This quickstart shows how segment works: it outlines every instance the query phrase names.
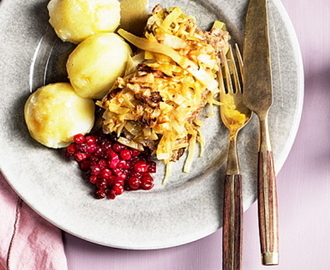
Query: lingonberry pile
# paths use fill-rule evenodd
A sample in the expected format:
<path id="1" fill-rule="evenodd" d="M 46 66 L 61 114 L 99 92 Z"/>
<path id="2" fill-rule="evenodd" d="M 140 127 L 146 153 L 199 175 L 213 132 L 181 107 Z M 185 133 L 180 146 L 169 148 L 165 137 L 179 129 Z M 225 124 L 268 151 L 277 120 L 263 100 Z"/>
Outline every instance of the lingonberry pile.
<path id="1" fill-rule="evenodd" d="M 78 162 L 80 170 L 84 172 L 88 181 L 95 186 L 94 194 L 96 199 L 107 198 L 112 199 L 126 191 L 142 189 L 149 190 L 154 186 L 154 181 L 151 173 L 156 173 L 156 163 L 150 159 L 150 150 L 141 151 L 130 148 L 118 142 L 113 134 L 103 134 L 101 131 L 96 133 L 87 135 L 78 134 L 74 136 L 74 142 L 69 145 L 64 152 L 66 156 L 74 159 Z"/>

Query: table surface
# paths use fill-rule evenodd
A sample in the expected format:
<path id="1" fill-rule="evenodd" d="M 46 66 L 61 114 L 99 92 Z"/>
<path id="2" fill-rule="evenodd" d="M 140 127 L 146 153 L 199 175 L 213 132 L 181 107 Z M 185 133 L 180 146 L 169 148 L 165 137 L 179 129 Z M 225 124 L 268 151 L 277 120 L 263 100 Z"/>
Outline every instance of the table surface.
<path id="1" fill-rule="evenodd" d="M 277 176 L 278 185 L 280 232 L 280 265 L 272 268 L 279 270 L 322 270 L 329 269 L 330 261 L 330 216 L 329 212 L 330 200 L 330 122 L 327 118 L 327 114 L 330 110 L 330 92 L 327 87 L 330 83 L 330 6 L 328 0 L 303 1 L 299 0 L 281 0 L 293 23 L 300 45 L 303 59 L 305 75 L 305 98 L 301 122 L 296 139 L 289 156 L 285 164 Z M 124 270 L 128 269 L 159 270 L 205 270 L 221 269 L 222 261 L 222 229 L 207 237 L 189 244 L 166 249 L 142 251 L 123 250 L 100 246 L 77 238 L 64 232 L 65 248 L 67 256 L 69 270 Z M 266 269 L 260 262 L 257 210 L 256 203 L 244 213 L 244 234 L 243 269 L 250 270 Z"/>

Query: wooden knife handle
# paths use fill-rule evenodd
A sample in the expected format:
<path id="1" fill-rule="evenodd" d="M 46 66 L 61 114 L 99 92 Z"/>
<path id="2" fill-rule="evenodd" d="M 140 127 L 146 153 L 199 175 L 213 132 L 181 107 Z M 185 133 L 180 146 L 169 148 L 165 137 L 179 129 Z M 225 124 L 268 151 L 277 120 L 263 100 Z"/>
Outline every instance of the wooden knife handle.
<path id="1" fill-rule="evenodd" d="M 260 242 L 261 246 L 262 260 L 262 265 L 277 265 L 279 260 L 279 251 L 278 220 L 278 206 L 277 195 L 276 180 L 274 168 L 273 154 L 272 151 L 266 150 L 258 152 L 258 204 L 259 226 Z"/>
<path id="2" fill-rule="evenodd" d="M 242 178 L 240 174 L 235 174 L 233 175 L 226 175 L 225 178 L 224 199 L 223 222 L 223 270 L 240 270 L 242 263 L 242 238 L 243 234 L 242 225 L 243 210 L 242 193 Z"/>

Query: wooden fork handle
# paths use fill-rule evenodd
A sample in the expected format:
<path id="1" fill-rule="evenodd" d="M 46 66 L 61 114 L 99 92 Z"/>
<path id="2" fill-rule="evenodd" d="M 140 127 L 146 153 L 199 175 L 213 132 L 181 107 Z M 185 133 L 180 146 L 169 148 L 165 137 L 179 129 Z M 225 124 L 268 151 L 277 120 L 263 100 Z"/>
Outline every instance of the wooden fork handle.
<path id="1" fill-rule="evenodd" d="M 278 205 L 277 196 L 276 179 L 274 169 L 273 152 L 266 150 L 258 152 L 258 204 L 259 226 L 260 241 L 262 257 L 262 265 L 277 265 L 279 260 L 279 251 L 278 220 Z"/>
<path id="2" fill-rule="evenodd" d="M 223 223 L 223 270 L 240 270 L 242 263 L 242 237 L 243 233 L 242 226 L 243 206 L 242 197 L 242 178 L 240 174 L 236 174 L 232 175 L 225 175 L 224 200 Z"/>

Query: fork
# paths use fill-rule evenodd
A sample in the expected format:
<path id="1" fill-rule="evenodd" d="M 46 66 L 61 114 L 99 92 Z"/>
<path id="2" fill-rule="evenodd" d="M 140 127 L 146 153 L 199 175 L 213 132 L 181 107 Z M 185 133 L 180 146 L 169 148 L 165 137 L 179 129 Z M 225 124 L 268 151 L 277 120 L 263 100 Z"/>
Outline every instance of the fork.
<path id="1" fill-rule="evenodd" d="M 240 130 L 247 124 L 251 117 L 251 111 L 243 104 L 242 87 L 243 79 L 242 77 L 243 61 L 237 44 L 235 45 L 236 61 L 231 45 L 226 55 L 220 53 L 221 64 L 218 75 L 220 94 L 220 115 L 223 123 L 229 131 L 229 142 L 228 147 L 226 171 L 224 187 L 223 216 L 223 241 L 222 245 L 223 251 L 223 270 L 237 270 L 241 269 L 242 259 L 242 245 L 243 231 L 242 227 L 243 215 L 242 182 L 242 178 L 240 170 L 237 147 L 237 136 Z"/>

